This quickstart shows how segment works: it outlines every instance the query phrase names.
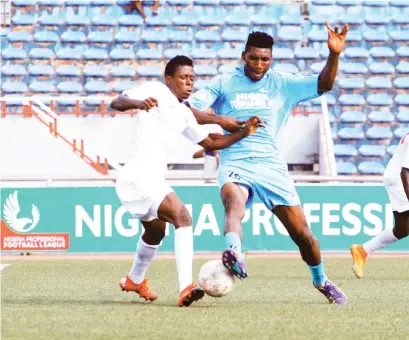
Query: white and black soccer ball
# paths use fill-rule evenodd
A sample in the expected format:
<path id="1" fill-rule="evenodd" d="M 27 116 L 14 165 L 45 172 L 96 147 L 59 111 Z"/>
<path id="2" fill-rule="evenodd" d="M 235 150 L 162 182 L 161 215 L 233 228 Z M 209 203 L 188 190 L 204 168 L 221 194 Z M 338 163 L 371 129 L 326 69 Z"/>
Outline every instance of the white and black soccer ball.
<path id="1" fill-rule="evenodd" d="M 200 286 L 205 292 L 208 295 L 214 297 L 222 297 L 228 294 L 232 290 L 234 282 L 234 276 L 224 266 L 221 260 L 213 260 L 205 263 L 201 268 L 199 273 L 198 282 Z"/>

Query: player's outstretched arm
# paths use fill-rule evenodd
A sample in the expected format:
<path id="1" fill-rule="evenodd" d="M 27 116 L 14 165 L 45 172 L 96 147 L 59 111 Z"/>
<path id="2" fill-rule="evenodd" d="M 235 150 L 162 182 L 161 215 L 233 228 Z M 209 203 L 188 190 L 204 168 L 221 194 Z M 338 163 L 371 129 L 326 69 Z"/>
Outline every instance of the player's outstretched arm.
<path id="1" fill-rule="evenodd" d="M 408 200 L 409 200 L 409 169 L 404 167 L 402 167 L 400 175 L 401 175 L 401 178 L 406 195 Z"/>
<path id="2" fill-rule="evenodd" d="M 328 57 L 327 62 L 325 66 L 321 72 L 318 79 L 318 92 L 326 92 L 332 90 L 334 82 L 336 77 L 338 66 L 339 55 L 345 47 L 346 36 L 348 31 L 348 25 L 344 25 L 342 29 L 341 33 L 338 33 L 338 26 L 333 30 L 327 21 L 326 25 L 328 33 L 328 40 L 327 42 L 330 53 Z"/>
<path id="3" fill-rule="evenodd" d="M 153 107 L 158 105 L 158 103 L 156 99 L 152 98 L 151 97 L 144 100 L 143 101 L 139 100 L 132 99 L 126 95 L 121 94 L 121 95 L 116 96 L 112 101 L 110 107 L 115 110 L 122 112 L 127 111 L 133 109 L 141 110 L 145 110 L 147 111 L 151 109 Z"/>
<path id="4" fill-rule="evenodd" d="M 208 111 L 204 112 L 197 109 L 193 107 L 189 106 L 195 117 L 199 125 L 216 124 L 222 127 L 224 130 L 232 133 L 240 130 L 244 128 L 246 122 L 235 119 L 237 118 L 221 115 L 216 115 L 213 113 Z"/>
<path id="5" fill-rule="evenodd" d="M 254 116 L 247 120 L 245 127 L 241 130 L 227 135 L 213 134 L 209 134 L 205 139 L 198 143 L 200 145 L 205 149 L 210 150 L 218 150 L 226 148 L 230 146 L 244 138 L 250 135 L 254 134 L 258 127 L 265 127 L 264 123 L 258 116 Z"/>

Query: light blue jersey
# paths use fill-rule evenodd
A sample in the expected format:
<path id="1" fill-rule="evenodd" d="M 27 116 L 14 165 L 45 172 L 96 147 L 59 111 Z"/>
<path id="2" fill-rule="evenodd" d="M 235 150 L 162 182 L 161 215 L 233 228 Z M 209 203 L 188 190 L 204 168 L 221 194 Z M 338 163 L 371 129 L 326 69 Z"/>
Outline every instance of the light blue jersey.
<path id="1" fill-rule="evenodd" d="M 275 206 L 282 205 L 291 206 L 300 204 L 293 182 L 288 173 L 288 169 L 277 146 L 277 140 L 289 117 L 294 106 L 301 102 L 318 97 L 318 76 L 302 76 L 276 72 L 269 70 L 261 80 L 253 81 L 245 75 L 243 66 L 238 66 L 234 72 L 215 77 L 210 85 L 195 93 L 188 101 L 190 105 L 200 110 L 204 110 L 211 107 L 215 110 L 216 114 L 231 116 L 244 121 L 253 116 L 258 116 L 266 122 L 266 128 L 258 128 L 254 134 L 243 139 L 239 142 L 221 151 L 220 164 L 218 172 L 218 181 L 221 189 L 225 183 L 235 182 L 249 189 L 248 207 L 252 202 L 253 197 L 256 193 L 271 211 Z"/>

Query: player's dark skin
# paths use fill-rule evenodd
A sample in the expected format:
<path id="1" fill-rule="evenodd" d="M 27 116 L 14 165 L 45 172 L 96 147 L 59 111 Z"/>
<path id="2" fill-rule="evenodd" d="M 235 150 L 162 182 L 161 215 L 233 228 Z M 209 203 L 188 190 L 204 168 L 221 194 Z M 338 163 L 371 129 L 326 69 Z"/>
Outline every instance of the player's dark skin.
<path id="1" fill-rule="evenodd" d="M 158 211 L 158 218 L 148 222 L 142 221 L 145 231 L 142 237 L 143 241 L 150 245 L 158 245 L 165 236 L 166 222 L 173 224 L 175 228 L 192 226 L 192 219 L 187 209 L 176 195 L 175 193 L 170 193 L 165 198 L 160 205 Z M 198 144 L 207 150 L 219 150 L 230 146 L 245 137 L 254 133 L 259 126 L 263 126 L 263 123 L 259 117 L 251 117 L 246 123 L 244 128 L 230 135 L 210 134 L 202 141 Z M 195 75 L 192 66 L 178 66 L 173 76 L 165 76 L 166 85 L 181 103 L 189 97 L 193 90 Z M 125 95 L 119 95 L 112 100 L 111 104 L 111 108 L 120 111 L 125 111 L 133 109 L 148 111 L 159 104 L 155 98 L 148 98 L 144 100 L 138 100 L 132 99 Z"/>
<path id="2" fill-rule="evenodd" d="M 272 211 L 280 220 L 287 230 L 290 236 L 299 248 L 302 258 L 308 265 L 315 266 L 321 263 L 321 256 L 319 243 L 312 233 L 310 229 L 301 206 L 286 206 L 283 205 L 275 207 Z M 249 194 L 247 190 L 245 190 L 236 183 L 226 183 L 221 190 L 221 196 L 225 210 L 225 233 L 234 232 L 242 236 L 242 227 L 241 222 L 245 213 L 245 207 Z M 338 33 L 338 26 L 333 30 L 327 22 L 328 38 L 328 45 L 330 52 L 326 65 L 321 72 L 318 79 L 318 86 L 317 91 L 323 93 L 331 90 L 335 80 L 338 68 L 338 63 L 339 55 L 345 47 L 345 38 L 348 31 L 348 25 L 344 26 L 341 33 Z M 242 59 L 245 63 L 244 67 L 244 71 L 247 76 L 254 81 L 260 81 L 269 69 L 273 60 L 272 49 L 266 48 L 251 47 L 242 53 Z M 201 112 L 194 112 L 197 119 Z"/>
<path id="3" fill-rule="evenodd" d="M 395 223 L 393 230 L 393 234 L 394 234 L 396 238 L 401 239 L 407 237 L 409 234 L 409 211 L 401 212 L 401 213 L 394 211 L 394 215 Z M 402 166 L 401 173 L 401 179 L 403 184 L 404 190 L 409 201 L 409 169 Z"/>

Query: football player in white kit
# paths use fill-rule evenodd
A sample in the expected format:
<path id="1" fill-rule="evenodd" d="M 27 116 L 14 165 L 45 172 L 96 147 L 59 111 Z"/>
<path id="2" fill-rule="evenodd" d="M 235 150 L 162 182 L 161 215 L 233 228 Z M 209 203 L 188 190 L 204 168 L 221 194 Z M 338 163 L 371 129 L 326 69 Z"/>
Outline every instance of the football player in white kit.
<path id="1" fill-rule="evenodd" d="M 363 267 L 366 261 L 367 256 L 373 252 L 390 244 L 408 236 L 409 232 L 409 131 L 401 140 L 394 153 L 394 154 L 386 168 L 384 175 L 384 184 L 387 191 L 394 214 L 395 224 L 393 229 L 386 229 L 376 236 L 362 245 L 352 245 L 350 248 L 353 260 L 353 270 L 357 278 L 363 278 Z"/>
<path id="2" fill-rule="evenodd" d="M 175 251 L 180 293 L 178 306 L 188 306 L 203 297 L 204 293 L 192 280 L 193 244 L 192 219 L 187 209 L 165 181 L 165 173 L 167 169 L 167 154 L 176 147 L 178 135 L 183 135 L 194 143 L 208 150 L 214 150 L 226 148 L 245 137 L 254 133 L 259 126 L 264 126 L 259 117 L 251 117 L 241 130 L 228 135 L 208 134 L 199 126 L 190 109 L 183 103 L 193 91 L 194 73 L 192 60 L 184 56 L 177 56 L 167 63 L 165 70 L 166 85 L 158 81 L 150 81 L 128 90 L 113 99 L 110 107 L 121 112 L 136 108 L 138 113 L 136 117 L 137 125 L 131 144 L 131 151 L 123 167 L 119 170 L 116 185 L 116 192 L 124 207 L 136 218 L 140 219 L 145 231 L 138 242 L 134 262 L 129 274 L 121 280 L 120 287 L 125 291 L 134 291 L 146 300 L 155 301 L 158 295 L 149 289 L 148 281 L 145 277 L 146 271 L 165 235 L 166 221 L 175 226 Z"/>

